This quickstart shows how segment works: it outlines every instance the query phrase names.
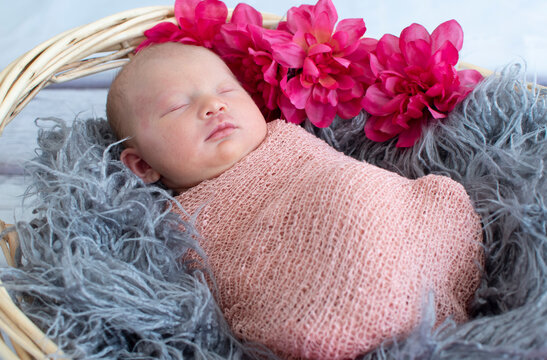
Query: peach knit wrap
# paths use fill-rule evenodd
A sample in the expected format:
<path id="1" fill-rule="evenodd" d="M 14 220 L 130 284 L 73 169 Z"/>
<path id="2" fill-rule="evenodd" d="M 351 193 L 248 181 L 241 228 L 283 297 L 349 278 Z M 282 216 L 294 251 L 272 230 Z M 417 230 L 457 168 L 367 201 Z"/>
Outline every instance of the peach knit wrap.
<path id="1" fill-rule="evenodd" d="M 425 293 L 433 290 L 438 323 L 451 314 L 456 321 L 466 321 L 466 306 L 479 283 L 478 263 L 482 263 L 480 222 L 463 187 L 447 177 L 430 175 L 416 180 L 409 180 L 396 174 L 345 156 L 298 126 L 277 120 L 268 124 L 268 135 L 259 147 L 219 177 L 203 182 L 176 197 L 190 215 L 198 211 L 196 226 L 203 238 L 200 243 L 206 253 L 219 290 L 217 300 L 236 336 L 265 344 L 282 356 L 321 359 L 338 359 L 353 358 L 392 337 L 407 334 L 419 321 Z"/>

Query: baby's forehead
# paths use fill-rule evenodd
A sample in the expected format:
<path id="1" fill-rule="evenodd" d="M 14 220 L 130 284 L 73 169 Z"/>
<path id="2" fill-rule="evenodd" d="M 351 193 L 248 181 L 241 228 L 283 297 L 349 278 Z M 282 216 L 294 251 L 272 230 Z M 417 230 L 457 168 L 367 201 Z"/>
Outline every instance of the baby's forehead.
<path id="1" fill-rule="evenodd" d="M 209 59 L 218 58 L 222 64 L 224 62 L 214 53 L 208 49 L 200 46 L 189 45 L 179 44 L 181 43 L 167 42 L 169 43 L 156 44 L 140 51 L 133 59 L 136 65 L 149 65 L 155 61 L 170 62 L 176 63 L 182 61 L 198 58 L 203 59 Z"/>
<path id="2" fill-rule="evenodd" d="M 159 76 L 159 72 L 164 73 L 171 70 L 182 71 L 198 71 L 200 75 L 205 76 L 213 73 L 217 75 L 221 72 L 226 74 L 231 78 L 237 81 L 237 77 L 233 73 L 225 62 L 216 54 L 210 50 L 201 46 L 187 45 L 176 43 L 165 43 L 151 46 L 151 47 L 144 49 L 135 56 L 131 64 L 134 69 L 132 76 L 137 78 L 145 74 L 153 78 Z"/>

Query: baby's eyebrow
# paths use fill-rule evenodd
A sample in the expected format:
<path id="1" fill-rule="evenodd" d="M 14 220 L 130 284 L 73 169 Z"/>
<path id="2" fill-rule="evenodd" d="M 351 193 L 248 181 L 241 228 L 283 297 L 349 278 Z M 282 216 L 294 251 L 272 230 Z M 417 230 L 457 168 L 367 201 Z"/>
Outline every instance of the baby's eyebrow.
<path id="1" fill-rule="evenodd" d="M 223 80 L 219 82 L 219 87 L 226 85 L 235 85 L 242 86 L 238 79 L 232 73 L 227 77 L 223 79 Z"/>
<path id="2" fill-rule="evenodd" d="M 234 81 L 239 83 L 239 82 L 235 76 L 236 75 L 234 75 L 230 73 L 227 77 L 226 75 L 221 82 L 221 83 L 228 82 L 234 82 Z"/>
<path id="3" fill-rule="evenodd" d="M 158 96 L 156 106 L 159 109 L 157 110 L 163 109 L 169 107 L 170 102 L 171 104 L 172 95 L 170 94 L 166 94 Z"/>

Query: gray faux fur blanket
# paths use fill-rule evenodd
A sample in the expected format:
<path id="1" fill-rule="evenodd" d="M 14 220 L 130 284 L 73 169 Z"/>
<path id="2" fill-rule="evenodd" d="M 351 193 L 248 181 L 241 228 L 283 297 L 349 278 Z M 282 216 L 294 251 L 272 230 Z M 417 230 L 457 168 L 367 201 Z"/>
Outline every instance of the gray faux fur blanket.
<path id="1" fill-rule="evenodd" d="M 205 259 L 198 271 L 179 261 L 181 255 L 189 248 L 199 250 L 192 224 L 185 224 L 186 233 L 179 230 L 182 221 L 166 207 L 172 199 L 171 194 L 157 186 L 145 186 L 116 159 L 120 150 L 105 120 L 91 119 L 86 121 L 76 120 L 70 129 L 60 120 L 53 120 L 40 132 L 38 157 L 26 167 L 34 179 L 27 195 L 37 195 L 26 205 L 34 209 L 35 218 L 29 222 L 20 221 L 15 226 L 21 240 L 18 269 L 1 269 L 0 278 L 13 295 L 21 295 L 19 304 L 28 316 L 48 333 L 70 357 L 92 359 L 138 359 L 227 358 L 231 359 L 273 357 L 267 350 L 255 344 L 240 344 L 231 334 L 204 280 L 207 268 Z M 406 339 L 395 339 L 364 355 L 362 359 L 502 359 L 547 358 L 547 209 L 546 205 L 547 123 L 546 95 L 528 91 L 522 82 L 523 74 L 519 65 L 511 65 L 502 74 L 486 78 L 445 121 L 432 124 L 418 144 L 410 149 L 396 149 L 393 142 L 375 144 L 363 136 L 364 114 L 347 121 L 337 121 L 328 129 L 314 129 L 308 124 L 307 129 L 349 155 L 413 178 L 432 173 L 447 175 L 464 185 L 483 221 L 487 257 L 482 280 L 473 302 L 471 321 L 458 325 L 449 320 L 433 329 L 435 315 L 430 306 L 418 328 Z"/>

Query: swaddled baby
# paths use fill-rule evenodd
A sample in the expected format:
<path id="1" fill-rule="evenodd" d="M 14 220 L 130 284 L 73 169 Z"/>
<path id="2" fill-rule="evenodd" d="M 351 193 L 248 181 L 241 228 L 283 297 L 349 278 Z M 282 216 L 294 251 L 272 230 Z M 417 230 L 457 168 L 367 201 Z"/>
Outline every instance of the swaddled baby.
<path id="1" fill-rule="evenodd" d="M 151 46 L 139 53 L 116 78 L 109 94 L 107 110 L 113 128 L 120 138 L 130 136 L 120 159 L 147 183 L 159 181 L 178 193 L 177 199 L 189 214 L 197 213 L 196 226 L 202 236 L 200 243 L 206 254 L 218 287 L 218 302 L 234 333 L 243 339 L 262 342 L 281 356 L 320 359 L 354 358 L 394 336 L 404 336 L 416 325 L 428 294 L 433 292 L 438 323 L 450 315 L 457 321 L 466 321 L 466 307 L 478 284 L 481 232 L 480 222 L 463 187 L 446 177 L 432 175 L 413 180 L 345 156 L 298 126 L 278 120 L 267 124 L 256 106 L 220 58 L 204 48 L 172 43 Z"/>

